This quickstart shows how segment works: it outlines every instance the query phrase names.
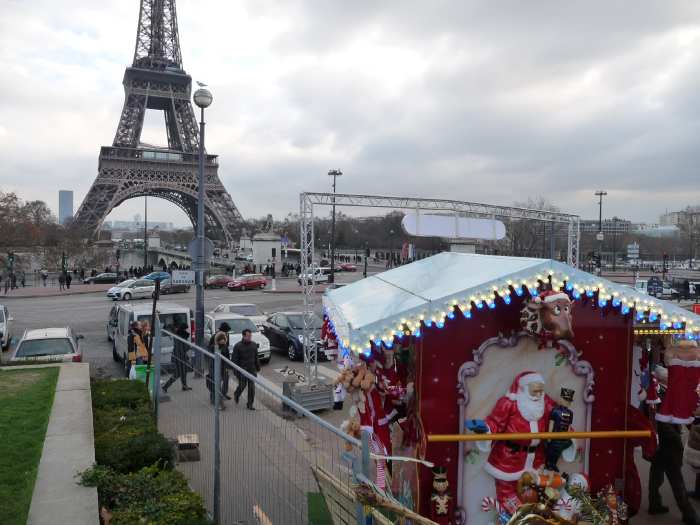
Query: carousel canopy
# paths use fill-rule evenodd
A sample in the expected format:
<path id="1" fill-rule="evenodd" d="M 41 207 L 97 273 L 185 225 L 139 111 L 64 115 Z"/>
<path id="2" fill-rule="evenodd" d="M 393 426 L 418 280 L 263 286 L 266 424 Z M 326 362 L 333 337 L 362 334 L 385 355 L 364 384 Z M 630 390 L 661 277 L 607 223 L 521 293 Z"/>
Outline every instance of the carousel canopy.
<path id="1" fill-rule="evenodd" d="M 596 297 L 601 307 L 609 305 L 620 309 L 623 314 L 636 313 L 638 319 L 658 324 L 661 330 L 683 330 L 687 337 L 696 338 L 700 329 L 700 317 L 672 303 L 660 300 L 627 286 L 598 277 L 553 260 L 444 252 L 361 280 L 340 288 L 327 291 L 323 299 L 325 310 L 334 328 L 342 348 L 360 352 L 366 350 L 372 341 L 390 346 L 395 338 L 410 332 L 419 337 L 421 324 L 442 326 L 458 315 L 470 318 L 472 308 L 497 308 L 496 297 L 509 304 L 512 294 L 522 295 L 527 292 L 535 296 L 539 282 L 551 279 L 553 289 L 566 289 L 575 300 L 584 295 Z"/>

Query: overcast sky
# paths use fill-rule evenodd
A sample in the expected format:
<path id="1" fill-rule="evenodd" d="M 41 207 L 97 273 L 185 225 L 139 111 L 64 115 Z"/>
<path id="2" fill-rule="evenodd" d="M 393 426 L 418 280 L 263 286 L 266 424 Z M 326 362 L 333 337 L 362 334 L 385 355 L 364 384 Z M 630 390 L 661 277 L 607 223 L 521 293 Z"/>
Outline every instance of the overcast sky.
<path id="1" fill-rule="evenodd" d="M 297 211 L 299 192 L 329 190 L 328 169 L 343 169 L 338 191 L 460 199 L 501 205 L 543 194 L 563 209 L 588 217 L 598 216 L 594 190 L 606 189 L 605 213 L 653 223 L 661 212 L 700 202 L 698 167 L 700 163 L 700 1 L 563 1 L 317 0 L 179 0 L 177 5 L 183 61 L 188 74 L 209 84 L 215 100 L 207 114 L 207 149 L 220 155 L 219 176 L 246 218 Z M 44 199 L 56 211 L 58 189 L 74 189 L 76 210 L 96 176 L 99 147 L 111 144 L 123 102 L 122 76 L 133 57 L 139 1 L 135 0 L 0 0 L 0 190 L 17 192 L 24 199 Z M 166 143 L 162 114 L 148 115 L 142 141 Z M 151 207 L 151 219 L 187 223 L 184 214 L 163 200 Z M 141 209 L 142 199 L 128 201 L 112 213 L 109 219 L 130 219 Z"/>

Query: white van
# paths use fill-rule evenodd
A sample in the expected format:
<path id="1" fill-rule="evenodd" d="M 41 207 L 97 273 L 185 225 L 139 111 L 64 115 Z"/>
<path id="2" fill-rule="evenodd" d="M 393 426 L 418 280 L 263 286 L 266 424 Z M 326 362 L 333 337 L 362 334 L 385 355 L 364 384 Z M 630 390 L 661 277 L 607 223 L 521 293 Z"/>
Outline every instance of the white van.
<path id="1" fill-rule="evenodd" d="M 126 376 L 128 373 L 130 364 L 127 358 L 129 329 L 130 325 L 133 321 L 151 321 L 152 304 L 123 304 L 115 305 L 110 311 L 110 316 L 107 323 L 107 335 L 113 342 L 112 347 L 114 360 L 123 364 Z M 193 313 L 188 307 L 166 302 L 157 305 L 160 320 L 166 330 L 174 332 L 177 325 L 182 324 L 188 325 L 188 330 L 192 334 Z M 161 363 L 165 366 L 170 366 L 171 355 L 173 348 L 173 339 L 163 333 L 161 351 Z"/>

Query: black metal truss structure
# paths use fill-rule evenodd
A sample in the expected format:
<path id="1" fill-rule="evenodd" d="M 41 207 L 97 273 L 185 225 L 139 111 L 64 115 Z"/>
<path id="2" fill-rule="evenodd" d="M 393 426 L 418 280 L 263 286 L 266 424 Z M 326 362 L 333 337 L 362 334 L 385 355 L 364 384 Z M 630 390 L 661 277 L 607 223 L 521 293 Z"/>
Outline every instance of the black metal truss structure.
<path id="1" fill-rule="evenodd" d="M 191 77 L 183 70 L 178 31 L 175 0 L 141 0 L 136 42 L 132 66 L 126 69 L 123 80 L 125 101 L 112 146 L 101 147 L 97 177 L 75 216 L 73 226 L 92 236 L 96 235 L 105 217 L 125 200 L 141 196 L 151 196 L 163 198 L 174 203 L 184 210 L 194 225 L 196 221 L 198 153 L 199 141 L 198 126 L 191 102 Z M 207 237 L 232 245 L 243 224 L 243 218 L 218 177 L 218 156 L 206 154 L 205 163 L 205 223 Z M 160 148 L 141 144 L 140 138 L 147 109 L 164 111 L 168 148 Z"/>

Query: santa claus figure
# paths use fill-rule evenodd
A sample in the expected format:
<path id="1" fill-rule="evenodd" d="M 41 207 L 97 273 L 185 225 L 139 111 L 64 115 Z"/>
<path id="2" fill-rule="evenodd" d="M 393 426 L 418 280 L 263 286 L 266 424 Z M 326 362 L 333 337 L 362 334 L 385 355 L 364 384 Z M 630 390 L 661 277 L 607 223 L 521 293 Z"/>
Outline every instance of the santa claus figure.
<path id="1" fill-rule="evenodd" d="M 695 340 L 682 340 L 676 345 L 665 350 L 665 359 L 668 369 L 668 376 L 666 393 L 656 413 L 656 420 L 666 423 L 679 424 L 690 424 L 694 419 L 694 413 L 698 405 L 698 383 L 700 383 L 700 351 Z"/>
<path id="2" fill-rule="evenodd" d="M 545 392 L 544 380 L 541 374 L 531 371 L 525 371 L 516 376 L 507 395 L 499 399 L 489 416 L 484 420 L 467 420 L 467 428 L 478 433 L 526 433 L 547 432 L 551 410 L 557 405 Z M 477 442 L 478 449 L 490 452 L 484 469 L 495 478 L 496 498 L 500 508 L 511 514 L 521 505 L 517 491 L 517 483 L 524 472 L 541 468 L 545 461 L 545 452 L 543 443 L 539 439 L 514 441 L 502 440 Z M 575 445 L 572 441 L 572 445 L 563 451 L 562 458 L 569 462 L 575 460 Z"/>

